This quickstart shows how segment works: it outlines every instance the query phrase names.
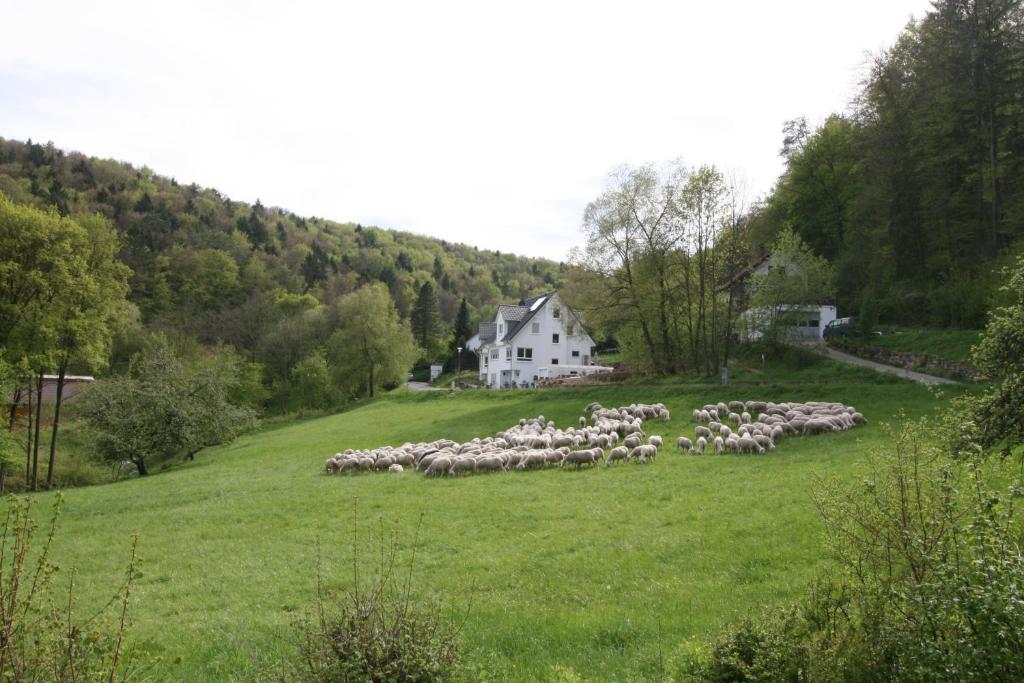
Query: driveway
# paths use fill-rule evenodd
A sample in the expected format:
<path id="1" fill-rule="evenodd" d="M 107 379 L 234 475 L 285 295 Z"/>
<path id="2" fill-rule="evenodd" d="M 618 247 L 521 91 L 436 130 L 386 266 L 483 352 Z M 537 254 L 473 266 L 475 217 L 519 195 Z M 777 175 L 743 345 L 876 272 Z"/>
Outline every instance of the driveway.
<path id="1" fill-rule="evenodd" d="M 408 381 L 406 387 L 413 390 L 422 391 L 435 391 L 439 389 L 433 386 L 428 383 L 424 382 Z"/>
<path id="2" fill-rule="evenodd" d="M 835 360 L 872 369 L 878 372 L 891 374 L 927 385 L 936 384 L 958 384 L 954 381 L 946 378 L 926 374 L 880 363 L 848 354 L 826 346 L 815 345 L 812 349 Z"/>

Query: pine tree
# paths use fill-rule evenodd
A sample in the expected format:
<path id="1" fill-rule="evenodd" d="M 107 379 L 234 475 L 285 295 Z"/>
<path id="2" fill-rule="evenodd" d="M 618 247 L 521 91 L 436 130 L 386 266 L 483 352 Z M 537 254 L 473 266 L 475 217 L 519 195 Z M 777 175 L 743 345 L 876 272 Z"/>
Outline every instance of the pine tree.
<path id="1" fill-rule="evenodd" d="M 416 303 L 411 314 L 411 325 L 414 338 L 416 342 L 424 351 L 428 359 L 436 355 L 441 337 L 442 323 L 437 298 L 432 284 L 427 280 L 420 288 Z"/>

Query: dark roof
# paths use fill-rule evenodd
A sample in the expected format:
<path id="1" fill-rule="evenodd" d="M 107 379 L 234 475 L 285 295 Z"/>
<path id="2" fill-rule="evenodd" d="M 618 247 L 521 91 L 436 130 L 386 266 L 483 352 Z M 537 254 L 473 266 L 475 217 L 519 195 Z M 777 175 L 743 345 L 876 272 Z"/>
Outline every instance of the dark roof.
<path id="1" fill-rule="evenodd" d="M 480 322 L 478 334 L 481 345 L 490 343 L 494 341 L 496 337 L 496 322 Z"/>
<path id="2" fill-rule="evenodd" d="M 507 322 L 518 322 L 525 315 L 529 312 L 529 308 L 521 305 L 500 304 L 499 307 L 499 312 Z"/>
<path id="3" fill-rule="evenodd" d="M 523 300 L 519 306 L 514 308 L 525 310 L 525 312 L 517 322 L 515 326 L 510 328 L 504 337 L 502 341 L 510 341 L 532 318 L 544 305 L 547 301 L 555 293 L 554 291 Z M 503 306 L 500 308 L 507 308 Z"/>
<path id="4" fill-rule="evenodd" d="M 770 253 L 765 253 L 744 268 L 739 271 L 726 282 L 717 288 L 717 292 L 725 291 L 729 289 L 734 285 L 746 277 L 765 261 L 770 257 Z"/>

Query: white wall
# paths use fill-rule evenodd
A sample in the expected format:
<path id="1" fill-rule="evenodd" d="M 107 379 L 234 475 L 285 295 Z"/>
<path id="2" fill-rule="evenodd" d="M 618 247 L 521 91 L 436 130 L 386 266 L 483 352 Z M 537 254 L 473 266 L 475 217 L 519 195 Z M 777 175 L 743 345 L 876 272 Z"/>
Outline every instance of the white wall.
<path id="1" fill-rule="evenodd" d="M 507 360 L 507 345 L 496 346 L 499 351 L 497 360 L 489 357 L 486 369 L 481 358 L 481 381 L 491 388 L 505 388 L 507 383 L 514 382 L 518 385 L 532 384 L 538 379 L 571 373 L 564 366 L 590 364 L 593 341 L 584 331 L 578 321 L 561 302 L 556 293 L 539 308 L 511 342 L 512 355 L 511 361 Z M 518 348 L 532 348 L 532 359 L 528 361 L 518 359 Z M 569 323 L 575 328 L 573 336 L 566 333 Z M 503 380 L 501 374 L 503 370 L 510 371 Z M 560 317 L 555 318 L 555 308 L 559 309 Z M 553 334 L 559 335 L 557 344 L 553 340 Z M 488 348 L 489 355 L 495 346 Z"/>

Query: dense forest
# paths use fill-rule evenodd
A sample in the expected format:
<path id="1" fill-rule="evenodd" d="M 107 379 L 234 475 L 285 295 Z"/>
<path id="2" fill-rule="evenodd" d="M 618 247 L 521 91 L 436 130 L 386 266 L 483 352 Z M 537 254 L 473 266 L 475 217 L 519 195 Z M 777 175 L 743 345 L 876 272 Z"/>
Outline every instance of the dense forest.
<path id="1" fill-rule="evenodd" d="M 516 300 L 558 284 L 561 265 L 551 261 L 504 254 L 409 233 L 297 215 L 284 209 L 233 201 L 213 189 L 184 184 L 126 163 L 94 158 L 45 144 L 0 139 L 0 190 L 17 204 L 57 210 L 61 216 L 103 215 L 110 221 L 121 239 L 120 258 L 129 268 L 129 300 L 137 308 L 138 327 L 211 344 L 227 344 L 266 368 L 268 385 L 287 384 L 291 368 L 318 348 L 333 330 L 339 299 L 366 284 L 384 283 L 401 318 L 411 322 L 425 361 L 445 359 L 463 299 L 467 304 L 459 321 L 462 337 L 480 315 L 490 315 L 499 301 Z M 115 342 L 113 365 L 123 367 L 134 348 L 124 333 Z"/>
<path id="2" fill-rule="evenodd" d="M 855 103 L 847 113 L 833 115 L 814 131 L 803 118 L 786 123 L 782 151 L 787 165 L 772 194 L 753 212 L 750 222 L 751 245 L 764 249 L 783 228 L 791 228 L 836 269 L 837 301 L 841 314 L 858 314 L 888 322 L 979 328 L 992 302 L 1000 264 L 1010 263 L 1024 233 L 1024 12 L 1020 0 L 941 0 L 922 18 L 909 24 L 894 46 L 873 58 Z"/>

